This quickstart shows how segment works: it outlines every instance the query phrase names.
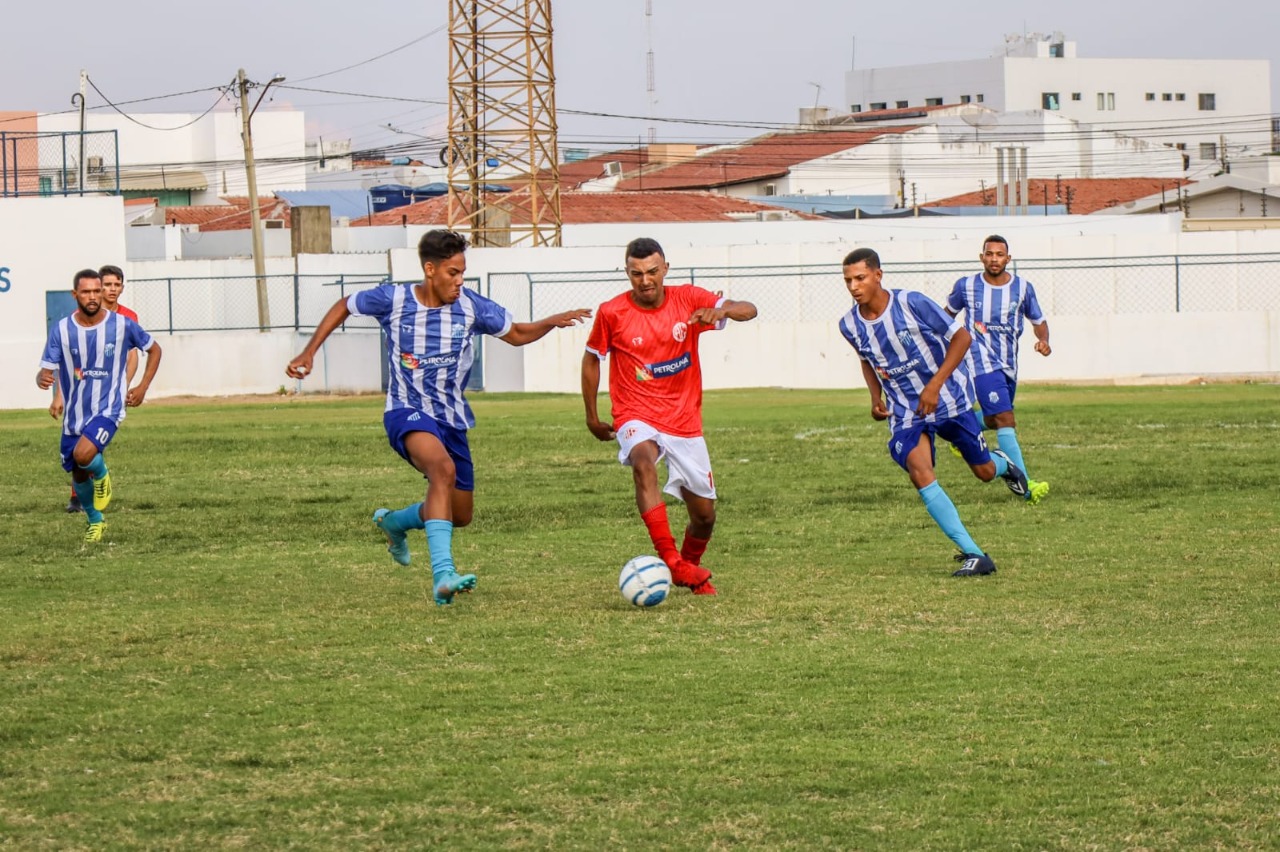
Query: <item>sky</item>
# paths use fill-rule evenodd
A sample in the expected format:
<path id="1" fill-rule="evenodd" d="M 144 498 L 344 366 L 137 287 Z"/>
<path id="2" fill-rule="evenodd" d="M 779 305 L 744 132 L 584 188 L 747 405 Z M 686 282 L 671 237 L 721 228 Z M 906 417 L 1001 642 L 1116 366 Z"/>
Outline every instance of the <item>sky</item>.
<path id="1" fill-rule="evenodd" d="M 731 141 L 794 122 L 803 106 L 845 107 L 844 74 L 846 70 L 989 57 L 1008 32 L 1056 32 L 1077 43 L 1080 57 L 1234 58 L 1271 60 L 1273 110 L 1280 113 L 1280 40 L 1263 21 L 1274 20 L 1274 0 L 1238 0 L 1222 15 L 1200 1 L 1170 0 L 1160 4 L 1119 3 L 1112 0 L 1057 2 L 989 0 L 976 5 L 937 0 L 873 4 L 838 0 L 552 0 L 560 146 L 602 150 L 635 145 L 654 129 L 658 141 Z M 446 129 L 448 1 L 444 0 L 350 2 L 231 0 L 206 5 L 168 0 L 123 0 L 117 4 L 64 0 L 57 7 L 57 39 L 37 37 L 43 24 L 37 19 L 15 29 L 0 53 L 0 110 L 70 111 L 82 67 L 93 82 L 86 101 L 90 109 L 109 109 L 108 100 L 127 112 L 204 112 L 243 66 L 252 81 L 285 75 L 260 108 L 287 106 L 306 111 L 309 138 L 350 139 L 357 150 L 430 143 L 418 137 L 440 137 Z M 654 94 L 647 90 L 646 55 L 654 55 Z"/>

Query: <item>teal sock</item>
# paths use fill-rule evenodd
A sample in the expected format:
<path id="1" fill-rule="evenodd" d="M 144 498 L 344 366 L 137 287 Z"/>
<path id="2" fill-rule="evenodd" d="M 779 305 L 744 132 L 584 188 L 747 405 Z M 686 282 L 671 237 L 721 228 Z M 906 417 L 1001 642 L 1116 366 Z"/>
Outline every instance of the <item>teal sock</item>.
<path id="1" fill-rule="evenodd" d="M 82 507 L 86 514 L 89 523 L 97 523 L 103 520 L 103 514 L 94 507 L 94 491 L 92 479 L 81 482 L 73 482 L 73 487 Z"/>
<path id="2" fill-rule="evenodd" d="M 384 528 L 390 527 L 400 531 L 404 531 L 424 528 L 424 522 L 421 517 L 421 511 L 422 503 L 420 502 L 404 508 L 388 513 L 383 519 Z"/>
<path id="3" fill-rule="evenodd" d="M 424 523 L 432 568 L 433 578 L 436 582 L 444 575 L 456 570 L 452 555 L 451 547 L 452 543 L 453 525 L 451 521 L 439 519 L 431 519 Z"/>
<path id="4" fill-rule="evenodd" d="M 1023 473 L 1029 476 L 1017 438 L 1015 429 L 1011 427 L 1002 427 L 997 430 L 998 446 Z"/>
<path id="5" fill-rule="evenodd" d="M 942 530 L 964 554 L 980 554 L 984 553 L 970 536 L 960 519 L 954 504 L 937 481 L 918 491 L 928 512 Z"/>
<path id="6" fill-rule="evenodd" d="M 88 471 L 94 480 L 100 479 L 108 473 L 103 454 L 99 452 L 88 465 L 80 465 L 81 469 Z"/>

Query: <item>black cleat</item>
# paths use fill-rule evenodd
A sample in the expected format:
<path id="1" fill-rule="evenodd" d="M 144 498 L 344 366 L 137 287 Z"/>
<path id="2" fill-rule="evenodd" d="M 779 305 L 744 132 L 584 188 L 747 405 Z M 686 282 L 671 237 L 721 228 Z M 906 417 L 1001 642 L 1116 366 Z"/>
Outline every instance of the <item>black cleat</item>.
<path id="1" fill-rule="evenodd" d="M 65 507 L 65 512 L 69 514 L 79 513 L 83 511 L 81 504 L 77 496 L 72 495 Z"/>
<path id="2" fill-rule="evenodd" d="M 996 565 L 989 555 L 983 554 L 958 554 L 953 558 L 962 564 L 960 568 L 953 572 L 952 577 L 984 576 L 996 573 Z"/>
<path id="3" fill-rule="evenodd" d="M 1016 465 L 1000 450 L 990 450 L 991 455 L 1003 458 L 1007 464 L 1007 470 L 1001 477 L 1011 492 L 1025 500 L 1030 498 L 1031 494 L 1029 483 L 1025 473 Z"/>

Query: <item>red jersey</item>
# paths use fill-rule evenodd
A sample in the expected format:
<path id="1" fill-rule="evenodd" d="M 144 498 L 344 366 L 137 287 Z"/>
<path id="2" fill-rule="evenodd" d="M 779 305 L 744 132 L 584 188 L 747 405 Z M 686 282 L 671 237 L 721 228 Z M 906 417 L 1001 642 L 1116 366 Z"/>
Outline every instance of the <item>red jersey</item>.
<path id="1" fill-rule="evenodd" d="M 602 359 L 610 355 L 609 375 L 612 421 L 614 429 L 635 418 L 664 433 L 679 437 L 694 437 L 702 434 L 701 408 L 702 382 L 697 340 L 704 331 L 723 326 L 691 325 L 687 322 L 696 309 L 714 307 L 722 300 L 717 294 L 693 285 L 669 286 L 664 287 L 664 302 L 657 309 L 644 309 L 635 304 L 628 291 L 599 306 L 587 343 L 587 349 Z"/>
<path id="2" fill-rule="evenodd" d="M 132 309 L 128 308 L 121 304 L 117 303 L 115 311 L 119 315 L 131 320 L 137 324 L 139 321 L 138 316 Z"/>

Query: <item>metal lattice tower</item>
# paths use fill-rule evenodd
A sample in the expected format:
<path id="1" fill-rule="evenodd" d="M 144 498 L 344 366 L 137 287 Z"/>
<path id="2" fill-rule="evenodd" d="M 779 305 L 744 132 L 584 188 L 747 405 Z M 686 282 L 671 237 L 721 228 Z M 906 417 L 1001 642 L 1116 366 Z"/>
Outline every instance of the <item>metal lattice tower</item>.
<path id="1" fill-rule="evenodd" d="M 472 243 L 477 246 L 562 244 L 554 67 L 552 57 L 551 0 L 450 0 L 449 33 L 449 225 L 469 232 Z M 512 186 L 512 193 L 498 194 L 484 192 L 485 184 Z M 487 177 L 491 169 L 501 169 L 502 178 Z"/>

